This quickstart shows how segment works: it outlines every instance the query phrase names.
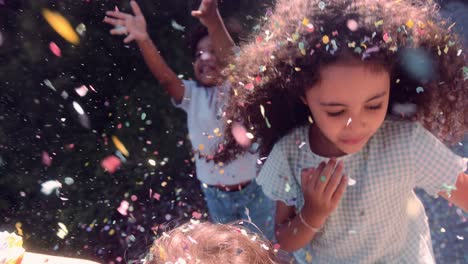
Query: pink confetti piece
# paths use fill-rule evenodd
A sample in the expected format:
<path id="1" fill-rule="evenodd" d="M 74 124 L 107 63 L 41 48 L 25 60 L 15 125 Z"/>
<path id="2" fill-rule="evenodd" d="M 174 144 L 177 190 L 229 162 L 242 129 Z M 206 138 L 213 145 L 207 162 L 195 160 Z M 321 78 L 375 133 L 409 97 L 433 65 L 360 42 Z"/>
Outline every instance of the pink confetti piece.
<path id="1" fill-rule="evenodd" d="M 52 163 L 52 159 L 46 151 L 42 151 L 42 163 L 46 166 L 50 167 Z"/>
<path id="2" fill-rule="evenodd" d="M 248 138 L 247 134 L 247 130 L 241 125 L 237 123 L 234 123 L 232 127 L 231 132 L 233 135 L 237 143 L 242 146 L 245 147 L 249 146 L 251 143 L 251 139 Z"/>
<path id="3" fill-rule="evenodd" d="M 154 193 L 153 198 L 159 201 L 160 201 L 160 199 L 161 195 L 158 193 Z"/>
<path id="4" fill-rule="evenodd" d="M 80 97 L 84 97 L 88 92 L 88 88 L 84 85 L 81 86 L 76 88 L 75 87 L 75 91 Z"/>
<path id="5" fill-rule="evenodd" d="M 131 200 L 134 202 L 138 200 L 138 197 L 135 195 L 131 195 Z"/>
<path id="6" fill-rule="evenodd" d="M 53 42 L 50 42 L 49 47 L 49 48 L 54 55 L 58 57 L 61 57 L 61 51 L 57 44 Z"/>
<path id="7" fill-rule="evenodd" d="M 105 169 L 107 171 L 112 174 L 117 171 L 121 164 L 121 160 L 115 156 L 112 155 L 107 157 L 101 161 L 101 167 Z"/>
<path id="8" fill-rule="evenodd" d="M 347 26 L 349 30 L 353 32 L 357 30 L 359 26 L 357 22 L 355 22 L 357 21 L 353 19 L 349 19 L 347 22 Z"/>
<path id="9" fill-rule="evenodd" d="M 120 205 L 117 209 L 117 211 L 121 214 L 125 216 L 128 214 L 129 203 L 127 201 L 123 200 L 120 204 Z"/>
<path id="10" fill-rule="evenodd" d="M 202 215 L 201 213 L 195 211 L 193 212 L 192 213 L 192 217 L 196 219 L 201 219 Z"/>
<path id="11" fill-rule="evenodd" d="M 89 87 L 93 92 L 97 93 L 97 92 L 93 86 L 91 85 L 89 85 Z"/>

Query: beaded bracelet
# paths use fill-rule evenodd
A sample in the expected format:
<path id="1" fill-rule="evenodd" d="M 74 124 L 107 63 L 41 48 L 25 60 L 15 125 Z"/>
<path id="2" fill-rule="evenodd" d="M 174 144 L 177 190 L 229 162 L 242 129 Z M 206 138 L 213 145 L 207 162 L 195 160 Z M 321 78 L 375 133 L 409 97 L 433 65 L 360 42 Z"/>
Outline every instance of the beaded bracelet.
<path id="1" fill-rule="evenodd" d="M 302 215 L 302 212 L 300 212 L 299 215 L 299 217 L 303 225 L 305 226 L 315 233 L 319 232 L 321 229 L 321 227 L 317 228 L 310 226 L 304 219 Z"/>

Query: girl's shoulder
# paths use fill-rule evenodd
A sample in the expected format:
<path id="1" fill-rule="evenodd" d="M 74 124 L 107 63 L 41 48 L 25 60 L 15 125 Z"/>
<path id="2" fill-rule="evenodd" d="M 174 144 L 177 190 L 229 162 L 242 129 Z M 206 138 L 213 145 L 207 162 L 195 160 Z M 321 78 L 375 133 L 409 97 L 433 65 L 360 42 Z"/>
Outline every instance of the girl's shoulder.
<path id="1" fill-rule="evenodd" d="M 396 118 L 390 117 L 385 120 L 381 127 L 376 134 L 376 135 L 385 136 L 399 136 L 410 135 L 414 133 L 414 132 L 420 125 L 418 122 L 403 120 Z"/>
<path id="2" fill-rule="evenodd" d="M 306 125 L 302 125 L 295 128 L 294 128 L 284 136 L 277 141 L 274 146 L 275 149 L 283 151 L 289 150 L 287 151 L 290 152 L 294 150 L 298 150 L 304 146 L 308 145 L 308 132 L 309 126 L 307 123 Z"/>
<path id="3" fill-rule="evenodd" d="M 397 118 L 387 118 L 384 122 L 380 128 L 373 137 L 375 139 L 374 142 L 385 141 L 383 142 L 389 143 L 395 146 L 399 144 L 403 145 L 407 147 L 416 137 L 423 136 L 430 132 L 425 129 L 419 122 L 410 121 L 406 120 L 401 120 Z"/>

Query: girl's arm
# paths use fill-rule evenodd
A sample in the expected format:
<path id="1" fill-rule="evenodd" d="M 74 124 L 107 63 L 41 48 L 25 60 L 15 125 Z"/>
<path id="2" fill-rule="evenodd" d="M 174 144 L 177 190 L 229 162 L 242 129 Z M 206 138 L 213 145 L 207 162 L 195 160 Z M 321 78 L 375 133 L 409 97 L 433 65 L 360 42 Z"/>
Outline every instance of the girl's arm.
<path id="1" fill-rule="evenodd" d="M 276 237 L 282 249 L 290 252 L 295 251 L 303 247 L 312 240 L 323 225 L 330 214 L 336 209 L 341 198 L 347 186 L 347 177 L 342 174 L 344 168 L 342 161 L 337 165 L 335 160 L 333 159 L 326 164 L 322 162 L 316 170 L 314 168 L 303 170 L 301 176 L 301 185 L 304 196 L 305 203 L 300 213 L 296 215 L 294 206 L 288 206 L 282 202 L 277 202 L 276 216 L 275 219 L 276 225 L 275 229 L 276 233 Z"/>
<path id="2" fill-rule="evenodd" d="M 455 184 L 456 190 L 450 191 L 450 198 L 446 191 L 439 192 L 439 195 L 443 197 L 466 212 L 468 212 L 468 175 L 465 173 L 460 173 L 457 179 L 456 186 Z"/>
<path id="3" fill-rule="evenodd" d="M 127 43 L 136 40 L 145 61 L 153 76 L 157 79 L 170 95 L 177 103 L 181 102 L 183 98 L 185 90 L 183 83 L 169 67 L 164 60 L 156 47 L 149 37 L 147 32 L 145 19 L 138 4 L 134 1 L 130 2 L 134 15 L 129 14 L 118 11 L 119 10 L 106 12 L 106 17 L 103 21 L 116 27 L 109 32 L 114 35 L 127 35 L 123 42 Z"/>
<path id="4" fill-rule="evenodd" d="M 226 64 L 228 59 L 232 54 L 234 43 L 224 24 L 218 9 L 218 0 L 202 0 L 202 1 L 198 10 L 192 12 L 192 16 L 197 17 L 203 25 L 207 27 L 209 34 L 215 49 L 215 53 L 218 59 L 222 65 Z"/>
<path id="5" fill-rule="evenodd" d="M 291 206 L 288 206 L 284 203 L 278 200 L 276 210 L 275 225 L 275 229 L 276 237 L 282 249 L 286 251 L 291 252 L 295 251 L 303 247 L 312 240 L 315 236 L 316 232 L 309 228 L 304 225 L 299 217 L 295 212 L 295 207 Z M 308 224 L 312 227 L 318 227 L 322 226 L 326 219 L 314 219 L 314 221 L 309 221 Z M 311 217 L 303 214 L 304 221 L 306 219 L 311 219 Z"/>

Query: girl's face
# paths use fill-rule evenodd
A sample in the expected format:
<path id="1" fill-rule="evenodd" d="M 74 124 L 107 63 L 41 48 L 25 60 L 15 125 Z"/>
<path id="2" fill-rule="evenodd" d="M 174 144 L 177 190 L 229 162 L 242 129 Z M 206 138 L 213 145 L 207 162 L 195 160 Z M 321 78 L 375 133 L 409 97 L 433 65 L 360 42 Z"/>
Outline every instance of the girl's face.
<path id="1" fill-rule="evenodd" d="M 389 101 L 390 85 L 390 78 L 388 72 L 384 71 L 372 71 L 368 67 L 358 64 L 354 65 L 343 65 L 338 64 L 325 67 L 320 73 L 320 81 L 312 87 L 306 91 L 306 95 L 302 102 L 307 104 L 312 114 L 315 123 L 325 137 L 336 146 L 329 146 L 334 147 L 343 152 L 350 154 L 360 151 L 366 143 L 382 124 L 385 118 Z"/>
<path id="2" fill-rule="evenodd" d="M 194 70 L 195 76 L 198 81 L 203 85 L 209 87 L 216 85 L 218 80 L 220 76 L 220 71 L 218 63 L 211 40 L 208 36 L 206 36 L 200 40 L 197 45 L 197 50 L 195 55 Z"/>

